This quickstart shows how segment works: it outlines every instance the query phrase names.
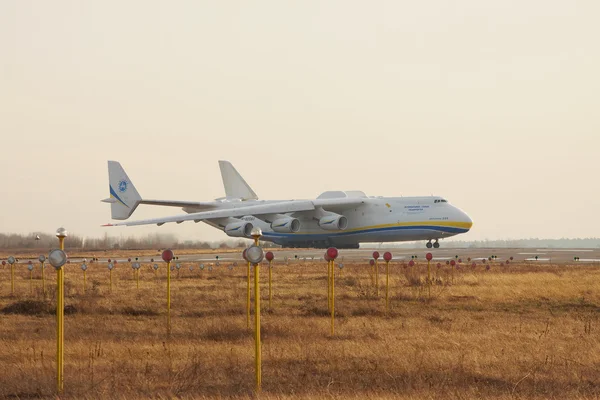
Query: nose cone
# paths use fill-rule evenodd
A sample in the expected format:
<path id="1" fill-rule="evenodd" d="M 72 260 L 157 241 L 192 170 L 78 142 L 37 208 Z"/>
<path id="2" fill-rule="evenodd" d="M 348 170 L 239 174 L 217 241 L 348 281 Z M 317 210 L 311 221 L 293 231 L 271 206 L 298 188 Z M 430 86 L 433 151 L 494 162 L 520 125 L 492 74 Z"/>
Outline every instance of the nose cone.
<path id="1" fill-rule="evenodd" d="M 473 222 L 471 218 L 463 211 L 457 208 L 456 209 L 457 222 L 460 224 L 461 228 L 465 229 L 466 231 L 470 230 L 473 224 Z"/>

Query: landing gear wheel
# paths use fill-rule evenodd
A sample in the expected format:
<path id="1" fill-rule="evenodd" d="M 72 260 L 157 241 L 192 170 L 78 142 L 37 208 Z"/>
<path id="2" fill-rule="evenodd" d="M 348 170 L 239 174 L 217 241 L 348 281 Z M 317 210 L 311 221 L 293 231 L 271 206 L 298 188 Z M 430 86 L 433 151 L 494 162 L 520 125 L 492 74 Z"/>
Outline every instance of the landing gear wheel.
<path id="1" fill-rule="evenodd" d="M 432 248 L 433 245 L 430 240 L 429 242 L 427 242 L 426 246 L 428 249 Z"/>
<path id="2" fill-rule="evenodd" d="M 437 249 L 437 248 L 441 247 L 440 246 L 439 242 L 435 241 L 437 242 L 433 243 L 433 247 Z"/>

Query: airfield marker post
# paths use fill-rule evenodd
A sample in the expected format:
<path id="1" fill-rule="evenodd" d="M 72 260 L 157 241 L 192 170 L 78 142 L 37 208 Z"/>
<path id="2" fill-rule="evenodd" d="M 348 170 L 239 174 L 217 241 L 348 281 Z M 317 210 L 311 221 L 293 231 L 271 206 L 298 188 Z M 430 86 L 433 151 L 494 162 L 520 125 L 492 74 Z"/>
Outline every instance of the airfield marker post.
<path id="1" fill-rule="evenodd" d="M 33 265 L 31 261 L 30 260 L 28 264 L 28 268 L 30 275 L 30 294 L 33 294 Z"/>
<path id="2" fill-rule="evenodd" d="M 389 252 L 385 252 L 383 256 L 384 259 L 386 263 L 386 290 L 385 295 L 386 313 L 390 312 L 389 311 L 389 262 L 390 262 L 392 258 L 392 254 Z"/>
<path id="3" fill-rule="evenodd" d="M 326 251 L 324 257 L 327 263 L 327 293 L 328 311 L 332 310 L 331 309 L 331 259 L 329 256 L 328 251 Z"/>
<path id="4" fill-rule="evenodd" d="M 334 247 L 330 247 L 327 251 L 328 258 L 330 259 L 331 283 L 331 335 L 334 336 L 335 332 L 335 283 L 335 274 L 334 267 L 335 260 L 338 256 L 338 250 Z"/>
<path id="5" fill-rule="evenodd" d="M 371 282 L 371 286 L 374 286 L 375 282 L 374 281 L 374 270 L 375 261 L 372 259 L 370 259 L 369 262 L 370 267 L 369 269 Z"/>
<path id="6" fill-rule="evenodd" d="M 250 313 L 251 301 L 251 286 L 250 282 L 251 268 L 251 264 L 246 254 L 248 249 L 247 248 L 243 250 L 242 256 L 245 261 L 246 261 L 247 267 L 247 286 L 246 307 L 246 311 L 247 329 L 250 329 L 250 317 L 251 311 Z"/>
<path id="7" fill-rule="evenodd" d="M 42 281 L 43 295 L 45 298 L 46 292 L 45 277 L 45 273 L 44 270 L 46 258 L 44 255 L 40 255 L 38 258 L 38 260 L 41 264 L 41 273 Z"/>
<path id="8" fill-rule="evenodd" d="M 264 257 L 264 251 L 259 245 L 259 240 L 262 235 L 262 232 L 260 228 L 254 228 L 251 233 L 251 235 L 254 239 L 255 243 L 246 249 L 244 256 L 254 267 L 254 285 L 255 307 L 255 330 L 254 334 L 255 344 L 255 373 L 256 391 L 257 393 L 261 391 L 262 381 L 262 369 L 261 346 L 261 317 L 260 294 L 260 264 Z"/>
<path id="9" fill-rule="evenodd" d="M 274 258 L 274 254 L 270 251 L 266 253 L 265 258 L 268 260 L 269 264 L 268 266 L 269 270 L 269 275 L 268 273 L 269 279 L 269 310 L 273 309 L 272 308 L 272 262 Z"/>
<path id="10" fill-rule="evenodd" d="M 432 285 L 431 276 L 431 271 L 430 264 L 433 257 L 432 253 L 428 253 L 426 254 L 427 264 L 427 269 L 428 273 L 427 277 L 428 295 L 429 298 L 431 298 L 431 283 Z"/>
<path id="11" fill-rule="evenodd" d="M 375 269 L 375 280 L 376 296 L 379 297 L 379 275 L 378 260 L 380 256 L 379 252 L 375 251 L 376 252 L 373 252 L 374 265 Z"/>
<path id="12" fill-rule="evenodd" d="M 86 274 L 87 266 L 85 261 L 84 259 L 83 265 L 82 263 L 81 268 L 83 272 L 83 292 L 85 295 L 86 291 Z"/>
<path id="13" fill-rule="evenodd" d="M 170 264 L 174 257 L 173 251 L 169 249 L 162 251 L 162 258 L 167 264 L 167 337 L 170 337 L 171 333 L 171 317 L 170 313 L 171 297 L 171 287 L 170 283 L 171 279 L 171 273 Z"/>
<path id="14" fill-rule="evenodd" d="M 7 260 L 10 265 L 11 277 L 11 296 L 14 296 L 14 264 L 16 261 L 15 257 L 13 256 L 9 256 Z"/>
<path id="15" fill-rule="evenodd" d="M 113 287 L 112 280 L 112 271 L 114 267 L 114 266 L 109 260 L 108 266 L 107 266 L 109 270 L 109 292 L 112 293 L 112 285 Z"/>
<path id="16" fill-rule="evenodd" d="M 64 240 L 67 236 L 67 230 L 61 227 L 56 231 L 56 235 L 59 240 L 59 248 L 51 251 L 48 258 L 51 264 L 57 271 L 57 288 L 56 292 L 57 296 L 56 305 L 56 326 L 57 350 L 56 358 L 57 376 L 56 374 L 57 392 L 60 393 L 63 391 L 64 383 L 64 271 L 63 267 L 67 262 L 67 256 L 64 250 Z"/>
<path id="17" fill-rule="evenodd" d="M 451 281 L 453 285 L 454 283 L 454 273 L 455 261 L 453 260 L 450 261 L 451 269 Z"/>

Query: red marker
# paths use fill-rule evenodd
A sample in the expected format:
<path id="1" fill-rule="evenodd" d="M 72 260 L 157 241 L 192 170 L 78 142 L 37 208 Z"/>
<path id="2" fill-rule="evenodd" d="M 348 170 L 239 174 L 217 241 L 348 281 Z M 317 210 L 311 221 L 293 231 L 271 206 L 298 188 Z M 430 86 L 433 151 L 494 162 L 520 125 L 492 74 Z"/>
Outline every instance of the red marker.
<path id="1" fill-rule="evenodd" d="M 170 262 L 174 258 L 174 254 L 172 250 L 168 249 L 163 251 L 161 256 L 164 261 L 166 262 Z"/>
<path id="2" fill-rule="evenodd" d="M 335 247 L 331 247 L 327 249 L 327 253 L 329 257 L 331 260 L 335 260 L 338 256 L 338 251 Z"/>
<path id="3" fill-rule="evenodd" d="M 270 251 L 265 254 L 265 259 L 266 257 L 267 261 L 271 262 L 274 258 L 274 254 Z"/>

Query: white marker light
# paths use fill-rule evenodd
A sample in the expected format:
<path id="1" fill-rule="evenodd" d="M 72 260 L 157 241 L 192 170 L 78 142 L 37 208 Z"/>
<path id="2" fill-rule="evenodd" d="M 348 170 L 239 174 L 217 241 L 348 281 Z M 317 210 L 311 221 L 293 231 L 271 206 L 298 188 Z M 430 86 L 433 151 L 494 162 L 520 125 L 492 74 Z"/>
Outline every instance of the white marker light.
<path id="1" fill-rule="evenodd" d="M 264 257 L 264 253 L 261 247 L 254 245 L 252 245 L 247 249 L 246 254 L 247 259 L 253 264 L 257 264 L 261 262 L 262 261 Z"/>
<path id="2" fill-rule="evenodd" d="M 155 270 L 158 270 L 159 267 L 158 264 L 154 264 L 153 267 Z"/>
<path id="3" fill-rule="evenodd" d="M 56 232 L 56 236 L 60 238 L 60 237 L 64 237 L 63 238 L 68 236 L 68 232 L 67 231 L 64 227 L 59 227 Z"/>
<path id="4" fill-rule="evenodd" d="M 33 270 L 33 265 L 32 264 L 28 264 L 28 270 L 31 271 Z"/>
<path id="5" fill-rule="evenodd" d="M 255 238 L 258 237 L 262 236 L 262 232 L 261 228 L 257 227 L 254 227 L 251 231 L 251 236 Z"/>
<path id="6" fill-rule="evenodd" d="M 108 269 L 111 270 L 114 268 L 114 264 L 112 263 L 108 263 Z"/>
<path id="7" fill-rule="evenodd" d="M 54 268 L 59 269 L 67 262 L 67 256 L 65 252 L 59 249 L 56 249 L 51 251 L 48 258 L 50 263 Z"/>
<path id="8" fill-rule="evenodd" d="M 46 261 L 46 257 L 44 255 L 40 255 L 38 258 L 38 260 L 40 263 L 44 263 Z"/>
<path id="9" fill-rule="evenodd" d="M 87 266 L 84 262 L 81 266 L 81 268 L 84 272 L 85 271 L 87 270 Z"/>
<path id="10" fill-rule="evenodd" d="M 11 265 L 15 263 L 16 261 L 16 260 L 13 256 L 9 256 L 7 260 L 10 265 L 11 263 Z"/>

